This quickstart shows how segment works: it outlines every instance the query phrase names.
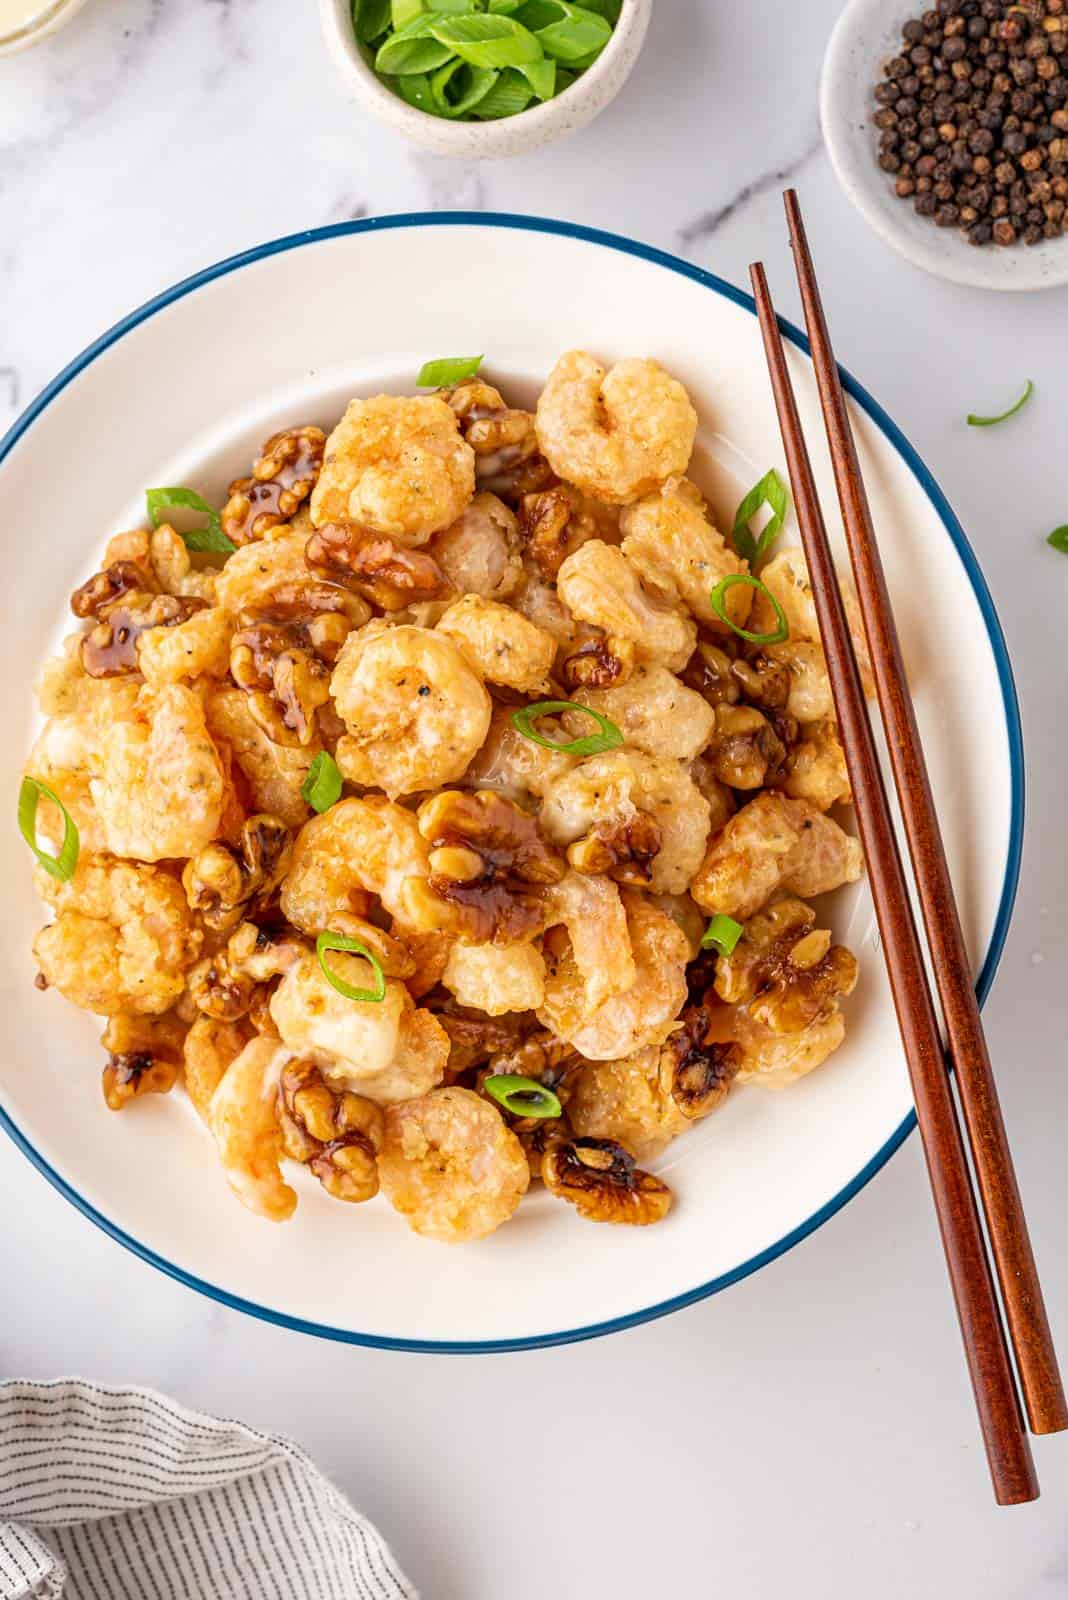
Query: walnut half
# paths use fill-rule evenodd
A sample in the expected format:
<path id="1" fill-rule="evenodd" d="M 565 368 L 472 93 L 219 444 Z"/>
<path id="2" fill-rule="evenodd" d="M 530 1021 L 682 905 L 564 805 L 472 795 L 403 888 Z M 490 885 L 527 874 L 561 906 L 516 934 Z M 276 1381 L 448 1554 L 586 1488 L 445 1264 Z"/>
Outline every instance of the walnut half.
<path id="1" fill-rule="evenodd" d="M 264 444 L 261 456 L 254 463 L 251 477 L 235 479 L 229 487 L 229 497 L 221 513 L 222 530 L 235 545 L 243 545 L 261 538 L 273 527 L 289 521 L 313 489 L 321 471 L 326 435 L 317 427 L 309 425 L 282 431 L 271 436 Z"/>
<path id="2" fill-rule="evenodd" d="M 338 1199 L 355 1204 L 372 1198 L 378 1191 L 377 1154 L 381 1144 L 385 1122 L 379 1106 L 362 1096 L 330 1086 L 312 1062 L 299 1060 L 289 1062 L 282 1071 L 279 1087 L 279 1118 L 285 1154 L 310 1167 L 327 1192 Z"/>
<path id="3" fill-rule="evenodd" d="M 444 597 L 452 592 L 452 586 L 435 560 L 426 553 L 399 545 L 387 536 L 347 524 L 328 523 L 317 530 L 308 541 L 304 554 L 309 568 L 319 576 L 353 590 L 386 611 L 399 610 L 411 605 Z"/>
<path id="4" fill-rule="evenodd" d="M 673 1197 L 665 1183 L 636 1166 L 634 1159 L 622 1146 L 608 1139 L 577 1138 L 551 1145 L 542 1158 L 541 1175 L 550 1192 L 574 1205 L 581 1216 L 590 1220 L 637 1226 L 650 1225 L 663 1219 L 670 1209 Z"/>
<path id="5" fill-rule="evenodd" d="M 856 983 L 858 971 L 857 959 L 844 946 L 832 946 L 830 932 L 815 928 L 816 913 L 802 901 L 793 897 L 781 899 L 749 919 L 731 956 L 719 959 L 714 990 L 726 1003 L 746 1003 L 754 1020 L 777 1034 L 797 1033 L 836 1010 L 839 997 L 850 994 Z"/>
<path id="6" fill-rule="evenodd" d="M 112 1111 L 119 1111 L 133 1100 L 149 1093 L 167 1093 L 172 1089 L 178 1077 L 182 1061 L 182 1046 L 187 1027 L 173 1015 L 153 1016 L 119 1014 L 109 1018 L 100 1042 L 110 1054 L 102 1074 L 102 1088 L 106 1104 Z"/>
<path id="7" fill-rule="evenodd" d="M 406 915 L 417 929 L 442 928 L 472 942 L 512 943 L 529 937 L 544 927 L 546 889 L 564 878 L 566 867 L 563 858 L 544 838 L 535 818 L 495 791 L 444 790 L 423 803 L 417 813 L 420 831 L 431 847 L 427 879 L 409 878 L 404 889 Z"/>
<path id="8" fill-rule="evenodd" d="M 266 812 L 249 817 L 242 828 L 239 848 L 216 840 L 187 862 L 182 874 L 182 882 L 190 908 L 199 913 L 208 927 L 218 932 L 228 931 L 241 921 L 251 901 L 264 899 L 280 884 L 288 869 L 292 843 L 292 832 L 280 819 Z"/>
<path id="9" fill-rule="evenodd" d="M 726 1097 L 742 1064 L 742 1052 L 736 1044 L 710 1039 L 710 1013 L 705 1006 L 698 1004 L 684 1009 L 676 1028 L 661 1047 L 659 1061 L 660 1078 L 679 1111 L 690 1120 L 700 1120 L 717 1108 Z"/>
<path id="10" fill-rule="evenodd" d="M 580 873 L 605 875 L 624 885 L 646 889 L 651 883 L 652 865 L 661 848 L 663 840 L 662 830 L 656 820 L 647 813 L 638 810 L 631 816 L 596 823 L 586 835 L 569 846 L 567 852 L 568 862 Z"/>

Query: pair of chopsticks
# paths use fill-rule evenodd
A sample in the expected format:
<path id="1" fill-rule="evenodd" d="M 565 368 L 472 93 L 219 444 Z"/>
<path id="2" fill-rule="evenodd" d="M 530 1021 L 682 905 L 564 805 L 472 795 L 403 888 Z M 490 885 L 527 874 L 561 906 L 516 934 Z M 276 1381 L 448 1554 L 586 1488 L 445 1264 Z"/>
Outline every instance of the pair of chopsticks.
<path id="1" fill-rule="evenodd" d="M 997 1502 L 1010 1505 L 1038 1498 L 1039 1489 L 987 1252 L 938 1023 L 859 673 L 780 333 L 762 264 L 750 272 L 794 498 L 893 998 L 906 1055 L 934 1200 Z M 865 488 L 796 192 L 783 196 L 832 463 L 890 756 L 975 1172 L 1030 1428 L 1038 1435 L 1068 1429 L 1068 1411 L 1001 1112 Z"/>

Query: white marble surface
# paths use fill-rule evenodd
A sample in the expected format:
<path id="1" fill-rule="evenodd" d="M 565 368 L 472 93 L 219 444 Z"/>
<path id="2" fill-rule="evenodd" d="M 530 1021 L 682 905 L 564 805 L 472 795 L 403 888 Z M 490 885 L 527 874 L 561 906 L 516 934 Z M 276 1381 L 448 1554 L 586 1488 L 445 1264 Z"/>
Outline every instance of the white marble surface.
<path id="1" fill-rule="evenodd" d="M 628 89 L 600 121 L 568 143 L 516 162 L 478 169 L 414 155 L 346 103 L 327 60 L 309 0 L 92 0 L 67 31 L 39 49 L 0 64 L 0 409 L 25 404 L 53 371 L 114 319 L 186 272 L 276 234 L 377 211 L 465 205 L 555 214 L 639 235 L 741 281 L 752 256 L 765 258 L 782 311 L 797 312 L 778 194 L 785 172 L 800 186 L 841 356 L 906 427 L 940 477 L 979 551 L 1004 621 L 1021 691 L 1029 758 L 1029 835 L 1016 922 L 986 1016 L 1055 1323 L 1068 1357 L 1067 1165 L 1063 1154 L 1068 882 L 1064 716 L 1068 559 L 1046 549 L 1040 536 L 1068 518 L 1064 444 L 1066 292 L 1000 299 L 926 279 L 878 244 L 839 196 L 819 144 L 815 105 L 818 66 L 838 1 L 659 0 L 646 52 Z M 6 1142 L 0 1144 L 0 1372 L 40 1375 L 71 1371 L 159 1385 L 185 1401 L 291 1432 L 379 1523 L 430 1600 L 720 1592 L 747 1600 L 782 1595 L 1048 1600 L 1068 1594 L 1068 1439 L 1037 1442 L 1044 1500 L 1006 1513 L 992 1508 L 915 1138 L 845 1212 L 779 1263 L 700 1307 L 608 1341 L 545 1352 L 468 1360 L 385 1354 L 308 1341 L 211 1305 L 138 1263 L 73 1213 Z M 999 409 L 1030 376 L 1038 389 L 1029 411 L 1001 431 L 967 430 L 964 412 Z M 166 375 L 145 402 L 166 405 Z"/>

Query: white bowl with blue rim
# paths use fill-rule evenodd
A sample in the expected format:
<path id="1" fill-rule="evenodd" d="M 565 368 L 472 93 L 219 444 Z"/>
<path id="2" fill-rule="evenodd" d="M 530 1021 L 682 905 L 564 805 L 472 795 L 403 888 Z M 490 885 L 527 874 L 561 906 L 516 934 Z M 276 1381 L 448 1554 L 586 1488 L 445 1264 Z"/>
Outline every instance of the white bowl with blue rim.
<path id="1" fill-rule="evenodd" d="M 531 399 L 561 350 L 582 345 L 606 358 L 653 355 L 685 381 L 702 417 L 693 472 L 726 523 L 746 489 L 771 465 L 785 471 L 758 329 L 746 294 L 694 266 L 624 238 L 525 217 L 437 213 L 345 224 L 271 242 L 207 269 L 130 314 L 61 372 L 0 443 L 0 506 L 7 527 L 49 533 L 23 541 L 18 597 L 0 641 L 11 724 L 0 757 L 12 815 L 4 846 L 9 911 L 0 924 L 5 1049 L 0 1060 L 0 1123 L 41 1173 L 92 1221 L 148 1262 L 214 1299 L 292 1328 L 352 1342 L 415 1350 L 471 1351 L 523 1348 L 591 1337 L 652 1319 L 713 1293 L 767 1264 L 834 1214 L 886 1161 L 914 1127 L 909 1087 L 865 884 L 828 897 L 830 925 L 860 956 L 861 981 L 847 1004 L 848 1040 L 818 1072 L 779 1095 L 745 1086 L 654 1163 L 676 1192 L 676 1208 L 662 1225 L 636 1230 L 590 1224 L 542 1191 L 527 1198 L 513 1221 L 482 1243 L 449 1247 L 414 1236 L 381 1197 L 357 1208 L 332 1201 L 303 1169 L 288 1173 L 301 1195 L 294 1220 L 275 1227 L 245 1212 L 230 1195 L 209 1136 L 180 1092 L 139 1102 L 115 1117 L 101 1103 L 99 1027 L 52 992 L 36 992 L 30 940 L 43 918 L 14 816 L 19 770 L 34 733 L 33 684 L 39 665 L 69 628 L 68 595 L 94 569 L 109 534 L 142 521 L 145 485 L 191 483 L 217 503 L 267 434 L 286 423 L 332 423 L 351 395 L 408 388 L 426 357 L 485 350 L 488 374 L 511 394 Z M 1008 927 L 1022 842 L 1022 764 L 1018 715 L 1004 643 L 982 575 L 953 512 L 906 437 L 851 377 L 846 384 L 980 994 L 987 993 Z M 809 437 L 821 436 L 816 390 L 802 337 L 788 329 L 790 360 Z M 166 407 L 144 408 L 135 401 L 164 366 L 170 374 Z M 424 294 L 426 259 L 463 264 L 438 273 L 433 297 Z M 554 304 L 553 319 L 516 319 L 516 304 Z M 817 471 L 826 505 L 835 503 L 829 466 L 818 451 Z M 300 305 L 301 316 L 277 322 L 278 303 Z M 32 1206 L 37 1179 L 26 1166 L 26 1204 Z M 70 515 L 70 483 L 79 484 L 78 515 Z"/>

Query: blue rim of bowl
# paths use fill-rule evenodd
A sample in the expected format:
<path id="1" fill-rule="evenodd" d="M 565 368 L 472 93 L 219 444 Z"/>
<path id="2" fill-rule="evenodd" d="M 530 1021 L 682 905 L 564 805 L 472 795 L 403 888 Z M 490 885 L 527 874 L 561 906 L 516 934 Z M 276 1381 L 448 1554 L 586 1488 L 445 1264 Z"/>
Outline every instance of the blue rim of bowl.
<path id="1" fill-rule="evenodd" d="M 478 1341 L 432 1341 L 371 1335 L 305 1320 L 238 1297 L 165 1259 L 117 1226 L 82 1196 L 46 1161 L 0 1106 L 0 1125 L 22 1152 L 59 1193 L 115 1241 L 168 1276 L 219 1303 L 278 1326 L 336 1341 L 387 1350 L 445 1354 L 481 1354 L 541 1348 L 587 1340 L 632 1328 L 690 1306 L 751 1275 L 809 1236 L 853 1198 L 883 1167 L 917 1125 L 911 1111 L 859 1173 L 820 1208 L 779 1240 L 738 1266 L 700 1286 L 652 1306 L 599 1323 L 519 1338 Z M 487 226 L 564 236 L 640 258 L 686 277 L 755 315 L 753 298 L 724 280 L 669 253 L 622 236 L 568 222 L 515 214 L 456 211 L 400 214 L 326 226 L 285 236 L 228 258 L 173 285 L 110 328 L 61 371 L 21 415 L 0 442 L 0 464 L 39 415 L 90 363 L 140 323 L 202 286 L 267 257 L 348 234 L 431 226 Z M 1004 882 L 991 937 L 975 989 L 981 1004 L 988 995 L 1007 937 L 1019 879 L 1024 823 L 1024 757 L 1018 700 L 1003 631 L 978 562 L 961 525 L 925 463 L 885 411 L 845 369 L 840 369 L 846 391 L 897 450 L 934 506 L 958 554 L 979 605 L 996 664 L 1002 697 L 1010 759 L 1010 835 Z M 799 329 L 780 317 L 782 333 L 808 355 L 809 341 Z"/>

